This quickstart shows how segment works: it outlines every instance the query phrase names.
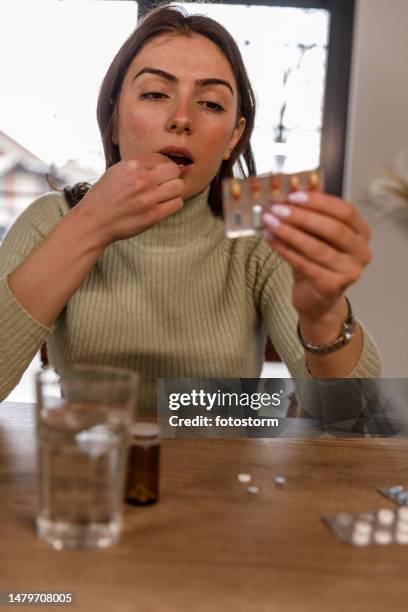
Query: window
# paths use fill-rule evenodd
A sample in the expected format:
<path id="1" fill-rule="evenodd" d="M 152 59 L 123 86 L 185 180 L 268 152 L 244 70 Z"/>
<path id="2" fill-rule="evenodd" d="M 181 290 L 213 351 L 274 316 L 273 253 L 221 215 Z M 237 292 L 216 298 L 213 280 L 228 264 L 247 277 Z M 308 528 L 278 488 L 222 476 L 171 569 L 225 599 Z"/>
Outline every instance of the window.
<path id="1" fill-rule="evenodd" d="M 187 12 L 194 14 L 205 13 L 219 22 L 229 30 L 240 48 L 256 96 L 257 112 L 252 142 L 258 174 L 272 171 L 293 172 L 316 167 L 320 161 L 320 148 L 330 15 L 326 9 L 309 9 L 289 7 L 246 5 L 188 3 Z"/>
<path id="2" fill-rule="evenodd" d="M 138 4 L 132 0 L 80 0 L 56 0 L 26 1 L 4 0 L 0 4 L 0 53 L 3 60 L 0 65 L 1 94 L 0 101 L 0 243 L 5 231 L 23 209 L 39 195 L 50 189 L 43 176 L 51 164 L 58 168 L 69 183 L 96 177 L 104 168 L 103 150 L 96 119 L 96 104 L 100 83 L 114 55 L 137 24 Z M 39 369 L 40 361 L 37 354 L 16 389 L 8 397 L 8 401 L 34 401 L 33 372 Z"/>
<path id="3" fill-rule="evenodd" d="M 8 60 L 1 62 L 0 75 L 2 90 L 0 101 L 0 226 L 8 226 L 23 209 L 39 195 L 50 189 L 43 176 L 51 164 L 59 169 L 68 182 L 97 177 L 104 169 L 103 150 L 96 119 L 96 104 L 101 81 L 112 59 L 124 41 L 137 25 L 138 2 L 127 0 L 43 0 L 39 2 L 6 0 L 0 3 L 0 55 Z"/>
<path id="4" fill-rule="evenodd" d="M 341 196 L 342 188 L 346 133 L 349 78 L 350 72 L 354 0 L 264 0 L 260 2 L 248 0 L 243 5 L 237 0 L 223 0 L 223 2 L 203 3 L 183 3 L 190 13 L 203 13 L 221 22 L 234 36 L 240 48 L 257 96 L 259 109 L 252 142 L 259 172 L 270 170 L 294 171 L 314 167 L 320 161 L 325 170 L 327 192 Z M 143 15 L 155 2 L 148 0 L 140 0 L 139 15 Z"/>
<path id="5" fill-rule="evenodd" d="M 142 14 L 154 4 L 149 0 L 42 0 L 38 2 L 15 2 L 8 0 L 0 5 L 0 49 L 3 56 L 11 59 L 1 64 L 2 95 L 0 104 L 0 226 L 7 227 L 36 196 L 49 188 L 43 177 L 50 165 L 58 169 L 66 183 L 98 177 L 104 168 L 102 146 L 96 120 L 96 101 L 101 80 L 114 54 L 136 25 L 138 13 Z M 259 172 L 281 169 L 287 171 L 309 168 L 318 164 L 320 156 L 326 171 L 327 190 L 336 194 L 341 193 L 345 139 L 353 7 L 353 0 L 265 0 L 263 4 L 250 1 L 245 4 L 227 0 L 221 3 L 184 3 L 190 12 L 203 12 L 223 23 L 235 37 L 242 52 L 258 98 L 257 121 L 252 140 Z M 24 4 L 24 19 L 20 17 Z"/>
<path id="6" fill-rule="evenodd" d="M 115 53 L 136 26 L 137 17 L 153 6 L 153 0 L 44 0 L 38 2 L 5 0 L 0 5 L 0 52 L 8 60 L 1 63 L 0 72 L 2 91 L 0 102 L 0 242 L 5 229 L 36 196 L 49 188 L 42 177 L 51 164 L 71 182 L 93 179 L 104 170 L 103 150 L 96 120 L 96 104 L 100 83 Z M 258 97 L 258 114 L 253 143 L 259 172 L 280 169 L 289 171 L 317 165 L 320 157 L 326 172 L 326 187 L 330 193 L 341 194 L 345 140 L 354 0 L 265 0 L 262 4 L 248 0 L 245 5 L 229 0 L 219 3 L 187 4 L 188 10 L 207 14 L 222 22 L 235 37 L 241 49 Z M 32 394 L 24 388 L 24 394 L 13 398 L 29 400 Z"/>

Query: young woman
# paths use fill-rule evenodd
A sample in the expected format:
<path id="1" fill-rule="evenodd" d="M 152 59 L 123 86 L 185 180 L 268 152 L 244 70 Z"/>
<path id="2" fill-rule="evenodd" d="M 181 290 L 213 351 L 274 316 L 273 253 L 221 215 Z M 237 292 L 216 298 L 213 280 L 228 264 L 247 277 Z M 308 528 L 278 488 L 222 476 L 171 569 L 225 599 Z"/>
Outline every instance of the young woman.
<path id="1" fill-rule="evenodd" d="M 153 10 L 127 40 L 111 64 L 100 91 L 97 114 L 105 151 L 107 171 L 93 187 L 43 195 L 27 208 L 7 234 L 0 249 L 0 401 L 12 390 L 45 339 L 51 363 L 61 372 L 72 363 L 116 365 L 138 371 L 141 375 L 140 398 L 144 408 L 154 409 L 157 377 L 258 377 L 261 371 L 266 332 L 294 377 L 377 377 L 380 371 L 377 349 L 360 323 L 353 324 L 344 290 L 357 280 L 371 257 L 368 228 L 352 204 L 325 194 L 298 194 L 283 206 L 274 207 L 264 217 L 265 237 L 227 239 L 222 221 L 220 187 L 222 177 L 230 176 L 236 163 L 248 174 L 256 172 L 249 141 L 254 123 L 255 106 L 253 93 L 237 46 L 226 30 L 208 17 L 184 16 L 180 10 L 168 6 Z"/>

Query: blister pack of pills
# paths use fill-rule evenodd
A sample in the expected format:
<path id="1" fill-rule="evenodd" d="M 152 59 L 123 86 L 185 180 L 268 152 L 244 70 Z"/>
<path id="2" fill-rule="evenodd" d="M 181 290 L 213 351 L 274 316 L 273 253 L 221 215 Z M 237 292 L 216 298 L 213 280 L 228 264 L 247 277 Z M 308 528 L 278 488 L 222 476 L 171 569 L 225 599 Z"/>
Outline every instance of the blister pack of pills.
<path id="1" fill-rule="evenodd" d="M 378 491 L 386 497 L 390 499 L 394 502 L 401 506 L 408 506 L 408 491 L 401 485 L 394 485 L 392 486 L 378 489 Z"/>
<path id="2" fill-rule="evenodd" d="M 288 194 L 298 191 L 324 191 L 324 178 L 322 168 L 317 169 L 293 174 L 266 174 L 242 179 L 232 178 L 224 179 L 222 187 L 224 218 L 227 236 L 231 238 L 249 236 L 259 233 L 262 229 L 262 211 L 267 211 L 272 204 L 286 201 Z"/>
<path id="3" fill-rule="evenodd" d="M 327 516 L 323 519 L 337 537 L 341 540 L 352 545 L 357 546 L 401 544 L 408 544 L 408 507 L 401 507 L 396 509 L 381 509 L 376 511 L 352 514 L 343 513 L 332 516 Z"/>

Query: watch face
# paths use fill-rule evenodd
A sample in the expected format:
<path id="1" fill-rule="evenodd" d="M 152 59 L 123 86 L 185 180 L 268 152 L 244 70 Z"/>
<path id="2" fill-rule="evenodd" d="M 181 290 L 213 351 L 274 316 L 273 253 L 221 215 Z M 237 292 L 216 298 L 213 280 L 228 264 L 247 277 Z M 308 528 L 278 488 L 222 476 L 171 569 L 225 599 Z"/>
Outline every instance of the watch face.
<path id="1" fill-rule="evenodd" d="M 303 347 L 309 352 L 322 355 L 331 353 L 341 348 L 350 342 L 353 337 L 356 324 L 348 299 L 346 298 L 349 310 L 347 319 L 342 323 L 340 336 L 335 340 L 326 345 L 320 346 L 314 345 L 304 340 L 301 333 L 299 322 L 297 326 L 297 331 L 298 337 Z"/>

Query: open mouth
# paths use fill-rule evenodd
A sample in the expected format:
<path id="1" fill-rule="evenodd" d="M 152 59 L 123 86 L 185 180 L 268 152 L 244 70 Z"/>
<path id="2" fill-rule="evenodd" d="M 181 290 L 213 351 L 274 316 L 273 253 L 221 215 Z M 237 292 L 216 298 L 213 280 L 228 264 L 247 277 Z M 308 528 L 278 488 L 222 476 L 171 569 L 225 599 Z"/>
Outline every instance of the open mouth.
<path id="1" fill-rule="evenodd" d="M 192 164 L 193 163 L 191 159 L 185 156 L 176 154 L 174 153 L 164 153 L 169 159 L 178 165 L 180 165 L 187 166 Z"/>

